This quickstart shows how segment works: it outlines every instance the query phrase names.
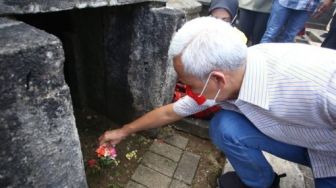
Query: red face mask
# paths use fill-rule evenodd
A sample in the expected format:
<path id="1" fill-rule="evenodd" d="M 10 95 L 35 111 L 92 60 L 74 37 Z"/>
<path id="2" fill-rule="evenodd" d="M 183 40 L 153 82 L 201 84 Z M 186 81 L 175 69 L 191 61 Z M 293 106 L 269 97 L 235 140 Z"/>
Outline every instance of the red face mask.
<path id="1" fill-rule="evenodd" d="M 200 94 L 197 94 L 192 91 L 190 86 L 188 85 L 186 85 L 186 94 L 192 98 L 196 101 L 198 105 L 201 105 L 205 103 L 206 101 L 207 100 L 212 101 L 210 102 L 216 103 L 216 100 L 221 90 L 219 89 L 215 97 L 214 98 L 214 99 L 206 99 L 206 98 L 203 94 L 208 84 L 210 77 L 212 73 L 211 72 Z"/>
<path id="2" fill-rule="evenodd" d="M 188 85 L 186 85 L 186 94 L 197 102 L 198 106 L 199 105 L 203 104 L 206 100 L 205 96 L 198 94 L 197 94 L 192 91 L 190 86 Z"/>

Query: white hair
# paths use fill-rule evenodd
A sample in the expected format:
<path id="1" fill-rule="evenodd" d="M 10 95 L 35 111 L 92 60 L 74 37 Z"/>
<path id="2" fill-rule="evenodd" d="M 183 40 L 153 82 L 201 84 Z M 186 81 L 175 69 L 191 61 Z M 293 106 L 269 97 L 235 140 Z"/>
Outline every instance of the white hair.
<path id="1" fill-rule="evenodd" d="M 207 78 L 211 71 L 218 70 L 234 70 L 244 65 L 247 54 L 247 47 L 242 38 L 242 34 L 237 29 L 232 27 L 230 24 L 218 19 L 210 17 L 201 17 L 192 20 L 183 25 L 173 37 L 170 44 L 168 55 L 170 59 L 180 55 L 184 68 L 184 72 L 203 80 Z"/>

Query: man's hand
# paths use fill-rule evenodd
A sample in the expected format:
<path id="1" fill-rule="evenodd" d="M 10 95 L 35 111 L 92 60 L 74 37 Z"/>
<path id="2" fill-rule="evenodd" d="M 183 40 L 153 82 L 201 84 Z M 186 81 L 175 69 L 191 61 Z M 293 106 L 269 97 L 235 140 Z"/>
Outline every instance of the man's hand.
<path id="1" fill-rule="evenodd" d="M 115 145 L 117 144 L 126 137 L 131 134 L 138 132 L 138 131 L 161 127 L 164 125 L 174 122 L 183 118 L 184 117 L 180 116 L 174 112 L 173 108 L 173 104 L 169 104 L 167 105 L 166 105 L 151 111 L 147 113 L 143 116 L 130 123 L 125 125 L 121 128 L 110 131 L 106 131 L 103 135 L 99 137 L 99 145 L 105 145 L 103 144 L 111 145 Z"/>
<path id="2" fill-rule="evenodd" d="M 324 0 L 322 4 L 321 2 L 321 4 L 315 11 L 312 16 L 313 18 L 317 18 L 319 17 L 332 6 L 333 0 Z"/>
<path id="3" fill-rule="evenodd" d="M 115 145 L 119 143 L 125 138 L 127 137 L 127 135 L 123 130 L 121 127 L 120 129 L 116 129 L 111 131 L 107 131 L 102 135 L 99 138 L 99 145 L 105 145 L 103 144 L 111 145 Z"/>

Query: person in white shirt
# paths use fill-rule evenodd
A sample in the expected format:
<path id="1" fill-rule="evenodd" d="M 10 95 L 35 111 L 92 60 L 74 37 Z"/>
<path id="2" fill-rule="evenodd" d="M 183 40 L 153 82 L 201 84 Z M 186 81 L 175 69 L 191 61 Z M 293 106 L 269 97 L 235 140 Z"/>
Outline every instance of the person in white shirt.
<path id="1" fill-rule="evenodd" d="M 248 48 L 237 31 L 229 24 L 218 19 L 207 17 L 193 19 L 188 22 L 173 36 L 170 46 L 168 56 L 172 60 L 179 80 L 189 86 L 188 95 L 176 102 L 153 110 L 136 120 L 118 129 L 107 131 L 99 138 L 100 144 L 116 144 L 129 135 L 141 130 L 160 127 L 216 104 L 221 106 L 223 110 L 217 113 L 212 120 L 209 134 L 214 144 L 224 153 L 235 169 L 236 174 L 225 174 L 221 176 L 220 187 L 254 187 L 258 188 L 269 187 L 278 187 L 279 179 L 261 152 L 266 151 L 281 158 L 308 166 L 313 169 L 316 188 L 336 187 L 336 52 L 332 50 L 303 44 L 291 44 L 269 43 L 256 45 Z"/>

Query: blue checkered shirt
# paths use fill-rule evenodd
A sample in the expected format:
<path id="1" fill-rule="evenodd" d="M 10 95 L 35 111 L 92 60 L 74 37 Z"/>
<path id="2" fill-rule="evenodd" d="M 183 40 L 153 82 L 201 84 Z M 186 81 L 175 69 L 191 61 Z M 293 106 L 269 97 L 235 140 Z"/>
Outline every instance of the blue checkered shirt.
<path id="1" fill-rule="evenodd" d="M 320 2 L 320 0 L 279 0 L 280 5 L 281 5 L 288 8 L 298 10 L 303 10 L 311 12 L 314 11 L 319 4 Z"/>

